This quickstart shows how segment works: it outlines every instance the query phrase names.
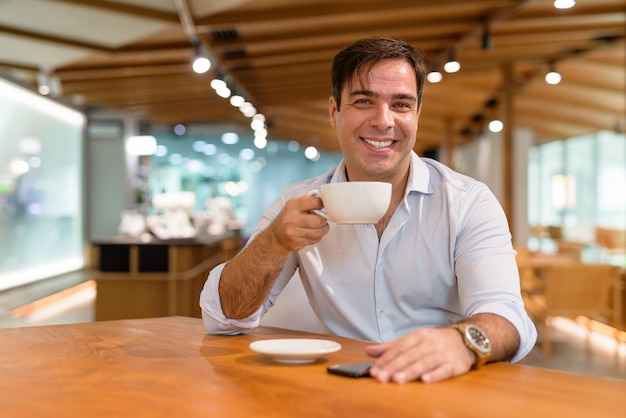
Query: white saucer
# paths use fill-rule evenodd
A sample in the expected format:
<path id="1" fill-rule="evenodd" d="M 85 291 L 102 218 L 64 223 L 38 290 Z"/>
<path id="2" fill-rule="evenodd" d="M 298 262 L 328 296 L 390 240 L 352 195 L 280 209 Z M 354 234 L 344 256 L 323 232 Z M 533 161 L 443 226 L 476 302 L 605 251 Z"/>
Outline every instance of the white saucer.
<path id="1" fill-rule="evenodd" d="M 249 347 L 254 351 L 265 355 L 272 358 L 275 362 L 294 364 L 310 363 L 315 361 L 324 355 L 330 353 L 335 352 L 341 349 L 341 345 L 333 341 L 318 339 L 306 339 L 295 338 L 291 339 L 284 339 L 262 340 L 252 342 Z"/>

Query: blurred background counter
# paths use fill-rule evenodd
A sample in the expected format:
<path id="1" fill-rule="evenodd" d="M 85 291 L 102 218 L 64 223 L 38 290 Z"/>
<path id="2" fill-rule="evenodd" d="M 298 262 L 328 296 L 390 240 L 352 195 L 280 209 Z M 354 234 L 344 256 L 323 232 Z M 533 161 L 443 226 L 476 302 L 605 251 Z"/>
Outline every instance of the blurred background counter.
<path id="1" fill-rule="evenodd" d="M 241 247 L 242 238 L 236 229 L 219 235 L 177 239 L 160 240 L 153 237 L 135 237 L 123 236 L 93 241 L 90 246 L 89 253 L 91 266 L 96 272 L 97 295 L 96 299 L 95 320 L 155 317 L 176 315 L 200 317 L 200 310 L 198 304 L 199 296 L 209 271 L 215 266 L 234 256 Z"/>

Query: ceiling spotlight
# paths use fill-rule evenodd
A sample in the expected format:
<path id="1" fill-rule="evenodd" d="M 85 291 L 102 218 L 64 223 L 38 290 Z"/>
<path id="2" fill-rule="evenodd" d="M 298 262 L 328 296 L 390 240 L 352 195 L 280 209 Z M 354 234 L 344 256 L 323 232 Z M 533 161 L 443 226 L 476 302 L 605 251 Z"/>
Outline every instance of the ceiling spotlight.
<path id="1" fill-rule="evenodd" d="M 210 69 L 211 65 L 210 60 L 209 60 L 205 57 L 200 56 L 195 58 L 193 62 L 192 67 L 194 71 L 195 72 L 200 74 L 205 73 Z"/>
<path id="2" fill-rule="evenodd" d="M 488 127 L 489 130 L 494 133 L 497 133 L 502 131 L 504 126 L 502 121 L 496 119 L 489 122 Z"/>
<path id="3" fill-rule="evenodd" d="M 439 83 L 442 79 L 442 73 L 435 69 L 432 69 L 427 75 L 427 80 L 431 83 Z"/>
<path id="4" fill-rule="evenodd" d="M 221 97 L 224 98 L 229 98 L 231 95 L 231 90 L 226 86 L 222 87 L 220 87 L 220 88 L 216 90 L 216 94 Z"/>
<path id="5" fill-rule="evenodd" d="M 238 108 L 245 103 L 245 98 L 239 95 L 233 95 L 230 97 L 230 101 L 231 105 Z"/>
<path id="6" fill-rule="evenodd" d="M 263 122 L 265 122 L 266 119 L 264 115 L 260 113 L 258 113 L 254 115 L 252 119 L 255 120 L 259 120 Z"/>
<path id="7" fill-rule="evenodd" d="M 227 86 L 226 82 L 224 80 L 217 78 L 215 79 L 214 79 L 210 82 L 210 86 L 216 91 L 223 88 L 226 88 Z"/>
<path id="8" fill-rule="evenodd" d="M 554 7 L 558 9 L 567 9 L 571 8 L 576 4 L 575 0 L 555 0 L 554 3 Z"/>
<path id="9" fill-rule="evenodd" d="M 37 79 L 38 91 L 41 95 L 49 95 L 50 93 L 50 78 L 49 74 L 42 72 L 41 72 L 37 75 Z"/>
<path id="10" fill-rule="evenodd" d="M 460 63 L 455 59 L 454 54 L 450 54 L 449 60 L 444 65 L 444 70 L 448 73 L 454 73 L 459 71 L 460 69 Z"/>
<path id="11" fill-rule="evenodd" d="M 199 74 L 206 73 L 211 67 L 211 61 L 207 58 L 206 54 L 202 52 L 201 48 L 196 48 L 196 52 L 193 60 L 192 67 L 195 72 Z"/>
<path id="12" fill-rule="evenodd" d="M 259 119 L 253 119 L 250 124 L 250 125 L 253 130 L 257 130 L 265 127 L 265 122 Z"/>
<path id="13" fill-rule="evenodd" d="M 178 124 L 174 126 L 174 133 L 179 136 L 185 135 L 186 129 L 185 125 L 181 124 Z"/>
<path id="14" fill-rule="evenodd" d="M 562 78 L 561 74 L 557 71 L 555 70 L 553 66 L 550 66 L 550 69 L 548 73 L 546 73 L 545 78 L 546 83 L 553 85 L 559 84 L 561 82 Z"/>
<path id="15" fill-rule="evenodd" d="M 38 92 L 42 95 L 48 95 L 52 97 L 60 97 L 62 94 L 62 88 L 60 80 L 58 77 L 53 75 L 51 70 L 47 68 L 43 68 L 37 75 L 37 86 Z"/>
<path id="16" fill-rule="evenodd" d="M 239 109 L 244 116 L 249 117 L 253 117 L 257 112 L 256 108 L 249 102 L 244 102 L 239 108 Z"/>

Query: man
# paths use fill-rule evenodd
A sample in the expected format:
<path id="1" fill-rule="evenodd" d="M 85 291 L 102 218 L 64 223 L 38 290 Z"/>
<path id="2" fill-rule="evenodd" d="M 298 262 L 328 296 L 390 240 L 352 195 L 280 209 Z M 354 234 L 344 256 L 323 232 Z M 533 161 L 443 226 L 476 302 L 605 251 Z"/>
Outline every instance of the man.
<path id="1" fill-rule="evenodd" d="M 380 382 L 438 381 L 458 376 L 487 361 L 518 361 L 533 348 L 537 332 L 525 311 L 520 294 L 518 273 L 506 219 L 500 205 L 485 185 L 455 172 L 435 161 L 418 157 L 414 152 L 426 67 L 420 52 L 407 43 L 386 38 L 363 39 L 344 49 L 334 59 L 332 69 L 332 95 L 329 100 L 330 123 L 336 130 L 344 158 L 340 165 L 324 175 L 288 186 L 263 215 L 248 245 L 231 261 L 215 268 L 210 274 L 200 299 L 204 323 L 210 333 L 234 334 L 256 326 L 298 268 L 312 308 L 329 331 L 339 335 L 381 342 L 367 347 L 367 355 L 377 358 L 369 373 Z M 331 225 L 311 211 L 323 207 L 318 197 L 307 194 L 326 182 L 383 181 L 393 184 L 390 208 L 376 225 Z"/>

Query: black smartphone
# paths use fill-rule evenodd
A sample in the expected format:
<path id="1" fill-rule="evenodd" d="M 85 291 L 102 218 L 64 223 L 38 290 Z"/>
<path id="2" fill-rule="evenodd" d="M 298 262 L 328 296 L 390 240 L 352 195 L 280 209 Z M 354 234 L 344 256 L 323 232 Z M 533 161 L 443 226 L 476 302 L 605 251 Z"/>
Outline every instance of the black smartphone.
<path id="1" fill-rule="evenodd" d="M 352 363 L 331 365 L 327 367 L 328 373 L 354 378 L 363 377 L 370 377 L 369 368 L 373 365 L 373 361 L 369 361 L 371 362 Z"/>

